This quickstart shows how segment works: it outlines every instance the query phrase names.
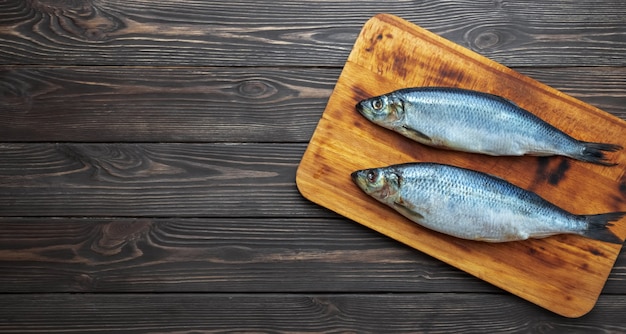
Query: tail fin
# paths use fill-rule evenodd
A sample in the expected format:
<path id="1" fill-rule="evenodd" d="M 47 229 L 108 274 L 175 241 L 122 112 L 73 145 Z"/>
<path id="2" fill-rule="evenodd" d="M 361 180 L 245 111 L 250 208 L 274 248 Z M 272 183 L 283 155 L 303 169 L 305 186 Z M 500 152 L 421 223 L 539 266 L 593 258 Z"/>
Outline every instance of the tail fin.
<path id="1" fill-rule="evenodd" d="M 604 152 L 613 152 L 621 150 L 623 146 L 612 144 L 604 143 L 582 142 L 581 143 L 584 147 L 582 151 L 576 158 L 579 160 L 589 162 L 606 166 L 614 166 L 618 164 L 616 163 L 608 162 Z"/>
<path id="2" fill-rule="evenodd" d="M 580 234 L 586 237 L 606 242 L 618 244 L 624 243 L 621 239 L 608 229 L 608 227 L 614 225 L 610 222 L 621 219 L 626 213 L 626 212 L 612 212 L 610 213 L 591 215 L 587 215 L 581 216 L 588 222 L 588 228 Z"/>

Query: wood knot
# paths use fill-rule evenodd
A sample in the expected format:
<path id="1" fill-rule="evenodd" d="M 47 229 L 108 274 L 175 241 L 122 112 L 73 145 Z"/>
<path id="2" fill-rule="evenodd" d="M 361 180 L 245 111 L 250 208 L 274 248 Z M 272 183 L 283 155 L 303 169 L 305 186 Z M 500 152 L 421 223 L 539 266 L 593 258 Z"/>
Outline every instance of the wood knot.
<path id="1" fill-rule="evenodd" d="M 128 241 L 136 238 L 148 230 L 149 230 L 152 223 L 150 220 L 144 219 L 137 219 L 139 220 L 127 221 L 113 221 L 103 227 L 103 239 L 116 240 L 123 240 Z"/>
<path id="2" fill-rule="evenodd" d="M 493 31 L 487 31 L 489 32 L 484 32 L 478 35 L 475 40 L 474 43 L 475 46 L 480 49 L 486 49 L 491 48 L 499 44 L 501 39 L 497 32 Z"/>
<path id="3" fill-rule="evenodd" d="M 91 42 L 102 42 L 107 40 L 113 32 L 117 31 L 125 26 L 122 20 L 107 12 L 100 9 L 91 1 L 44 0 L 33 0 L 29 2 L 31 7 L 41 13 L 53 17 L 61 29 L 56 30 L 57 33 Z"/>
<path id="4" fill-rule="evenodd" d="M 132 221 L 114 221 L 108 224 L 104 225 L 101 231 L 101 235 L 97 242 L 92 247 L 93 250 L 101 254 L 108 255 L 114 255 L 122 252 L 122 248 L 129 243 L 133 243 L 142 238 L 150 229 L 153 223 L 149 220 L 143 219 Z"/>
<path id="5" fill-rule="evenodd" d="M 516 40 L 516 35 L 509 31 L 497 28 L 479 26 L 467 32 L 465 37 L 473 50 L 491 50 L 501 48 L 512 43 Z"/>
<path id="6" fill-rule="evenodd" d="M 73 277 L 74 284 L 74 288 L 78 291 L 83 291 L 87 292 L 92 291 L 96 287 L 98 283 L 98 279 L 97 276 L 92 276 L 91 274 L 85 273 L 80 273 Z"/>
<path id="7" fill-rule="evenodd" d="M 278 88 L 270 82 L 256 79 L 248 80 L 242 82 L 237 85 L 236 90 L 237 94 L 242 97 L 249 99 L 265 99 L 270 97 L 278 93 Z"/>

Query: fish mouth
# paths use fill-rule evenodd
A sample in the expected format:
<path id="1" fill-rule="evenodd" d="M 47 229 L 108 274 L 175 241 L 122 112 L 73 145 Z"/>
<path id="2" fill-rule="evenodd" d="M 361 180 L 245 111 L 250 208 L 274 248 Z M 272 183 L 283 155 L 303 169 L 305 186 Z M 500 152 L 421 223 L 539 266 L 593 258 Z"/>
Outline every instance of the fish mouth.
<path id="1" fill-rule="evenodd" d="M 364 101 L 359 101 L 355 106 L 356 109 L 361 115 L 366 116 L 366 114 L 364 106 Z"/>
<path id="2" fill-rule="evenodd" d="M 363 190 L 367 189 L 366 188 L 366 185 L 364 180 L 363 171 L 364 170 L 358 170 L 352 173 L 351 174 L 351 178 L 356 185 Z"/>

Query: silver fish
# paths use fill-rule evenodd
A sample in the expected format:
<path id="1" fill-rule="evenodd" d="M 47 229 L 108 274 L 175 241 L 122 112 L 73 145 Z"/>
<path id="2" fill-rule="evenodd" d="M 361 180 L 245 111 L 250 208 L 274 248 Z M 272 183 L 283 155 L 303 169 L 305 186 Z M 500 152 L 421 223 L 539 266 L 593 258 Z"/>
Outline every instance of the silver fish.
<path id="1" fill-rule="evenodd" d="M 490 242 L 503 242 L 547 237 L 558 234 L 577 234 L 590 238 L 612 243 L 621 244 L 622 240 L 610 231 L 607 227 L 624 216 L 626 212 L 615 212 L 593 215 L 576 215 L 558 207 L 532 192 L 525 190 L 499 178 L 480 172 L 448 165 L 432 163 L 411 163 L 356 171 L 350 175 L 359 188 L 382 203 L 386 204 L 416 223 L 433 230 L 460 238 Z"/>
<path id="2" fill-rule="evenodd" d="M 560 155 L 583 161 L 609 166 L 617 165 L 608 161 L 604 152 L 614 152 L 623 148 L 619 145 L 578 141 L 507 99 L 495 95 L 474 91 L 455 88 L 424 87 L 402 89 L 383 95 L 363 100 L 356 105 L 358 112 L 374 123 L 397 132 L 422 144 L 454 150 L 498 156 L 506 155 L 511 156 L 532 155 L 541 156 Z"/>

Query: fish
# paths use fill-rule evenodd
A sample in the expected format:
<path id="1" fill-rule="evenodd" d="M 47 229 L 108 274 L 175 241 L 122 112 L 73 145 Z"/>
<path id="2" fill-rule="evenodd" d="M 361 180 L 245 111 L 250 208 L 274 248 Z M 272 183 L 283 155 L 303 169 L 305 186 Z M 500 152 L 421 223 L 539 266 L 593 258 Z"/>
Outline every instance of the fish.
<path id="1" fill-rule="evenodd" d="M 486 173 L 445 164 L 425 162 L 415 162 L 358 170 L 351 173 L 352 180 L 365 193 L 394 209 L 403 216 L 422 226 L 441 233 L 464 239 L 495 243 L 525 240 L 531 238 L 543 238 L 559 234 L 574 234 L 614 244 L 622 244 L 622 240 L 609 229 L 613 222 L 622 218 L 626 212 L 615 212 L 586 215 L 573 214 L 551 203 L 533 192 L 519 187 L 503 179 Z"/>
<path id="2" fill-rule="evenodd" d="M 356 104 L 357 111 L 367 119 L 376 124 L 394 131 L 425 145 L 453 150 L 497 156 L 520 156 L 524 155 L 545 156 L 559 155 L 582 161 L 607 166 L 618 165 L 607 160 L 605 152 L 615 152 L 621 150 L 623 146 L 607 143 L 585 142 L 574 138 L 509 100 L 497 95 L 471 90 L 447 87 L 417 87 L 397 90 L 386 94 L 362 100 Z"/>

